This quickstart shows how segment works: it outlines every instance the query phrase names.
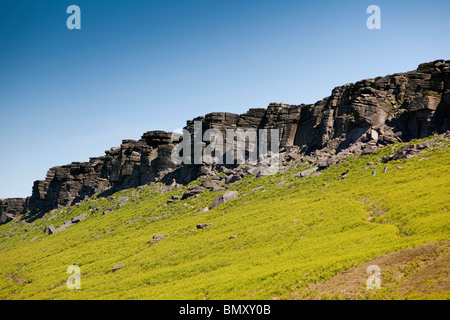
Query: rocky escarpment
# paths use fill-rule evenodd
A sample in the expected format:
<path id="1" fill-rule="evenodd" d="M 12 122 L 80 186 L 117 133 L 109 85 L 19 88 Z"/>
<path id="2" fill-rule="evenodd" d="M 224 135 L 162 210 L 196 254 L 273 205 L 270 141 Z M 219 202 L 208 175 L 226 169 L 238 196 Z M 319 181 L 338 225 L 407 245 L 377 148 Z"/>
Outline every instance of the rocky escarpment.
<path id="1" fill-rule="evenodd" d="M 313 104 L 290 105 L 282 103 L 272 103 L 266 108 L 254 108 L 241 115 L 222 112 L 212 113 L 187 121 L 186 130 L 194 133 L 194 121 L 202 121 L 202 131 L 213 128 L 223 131 L 227 129 L 280 129 L 280 149 L 289 157 L 290 149 L 295 149 L 311 163 L 315 162 L 319 170 L 340 161 L 349 154 L 374 152 L 378 147 L 388 144 L 427 136 L 435 132 L 440 133 L 450 129 L 450 60 L 438 60 L 433 62 L 421 64 L 416 70 L 347 84 L 333 89 L 330 96 Z M 34 183 L 32 195 L 26 199 L 0 199 L 1 224 L 6 222 L 29 211 L 35 218 L 52 209 L 62 206 L 72 205 L 96 193 L 107 194 L 118 190 L 160 181 L 172 186 L 189 182 L 201 175 L 213 175 L 218 168 L 214 166 L 198 165 L 177 165 L 171 161 L 171 153 L 174 146 L 169 132 L 153 131 L 144 134 L 140 140 L 124 140 L 121 146 L 106 151 L 104 156 L 91 159 L 87 162 L 55 167 L 49 170 L 45 179 Z"/>

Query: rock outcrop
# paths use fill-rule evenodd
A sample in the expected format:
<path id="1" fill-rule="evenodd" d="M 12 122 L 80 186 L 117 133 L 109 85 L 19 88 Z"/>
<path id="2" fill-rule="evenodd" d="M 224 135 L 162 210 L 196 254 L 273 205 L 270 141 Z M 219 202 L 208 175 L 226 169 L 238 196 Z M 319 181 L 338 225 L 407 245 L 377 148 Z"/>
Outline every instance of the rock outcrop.
<path id="1" fill-rule="evenodd" d="M 241 115 L 223 112 L 215 112 L 187 121 L 186 130 L 194 133 L 194 121 L 201 121 L 203 132 L 210 128 L 224 131 L 228 129 L 279 129 L 280 146 L 290 158 L 296 156 L 288 152 L 293 147 L 297 148 L 310 163 L 315 162 L 319 170 L 335 164 L 351 153 L 370 153 L 376 151 L 378 147 L 396 142 L 425 137 L 433 133 L 442 133 L 450 129 L 450 60 L 439 60 L 421 64 L 416 70 L 347 84 L 333 89 L 330 96 L 313 104 L 289 105 L 282 103 L 270 103 L 267 108 L 254 108 Z M 186 184 L 202 175 L 211 175 L 218 168 L 199 164 L 177 165 L 170 159 L 173 146 L 172 133 L 161 131 L 151 131 L 144 134 L 140 140 L 124 140 L 121 146 L 110 149 L 101 157 L 91 158 L 89 162 L 71 164 L 50 168 L 44 181 L 35 181 L 31 197 L 24 199 L 0 199 L 0 224 L 5 223 L 17 216 L 28 212 L 37 217 L 55 208 L 74 204 L 96 193 L 107 195 L 119 190 L 160 181 L 168 185 Z M 242 176 L 232 175 L 226 182 L 239 180 Z M 246 172 L 255 171 L 260 172 L 262 168 L 254 167 Z M 206 188 L 215 188 L 212 180 Z"/>
<path id="2" fill-rule="evenodd" d="M 29 202 L 30 198 L 29 197 L 25 199 L 21 198 L 0 199 L 0 225 L 8 222 L 15 218 L 15 217 L 26 213 L 29 206 Z"/>
<path id="3" fill-rule="evenodd" d="M 238 198 L 239 195 L 237 191 L 230 191 L 223 194 L 218 195 L 213 201 L 210 206 L 210 209 L 212 209 L 221 204 L 237 198 Z"/>

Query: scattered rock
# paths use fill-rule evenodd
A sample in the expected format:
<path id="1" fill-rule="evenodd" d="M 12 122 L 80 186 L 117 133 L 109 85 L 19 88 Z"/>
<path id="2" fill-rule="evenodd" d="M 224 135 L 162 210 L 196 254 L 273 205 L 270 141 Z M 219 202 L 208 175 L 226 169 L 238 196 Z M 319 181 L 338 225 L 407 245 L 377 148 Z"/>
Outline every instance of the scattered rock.
<path id="1" fill-rule="evenodd" d="M 57 232 L 56 228 L 52 225 L 50 225 L 46 227 L 44 231 L 44 233 L 47 233 L 48 235 L 55 234 Z"/>
<path id="2" fill-rule="evenodd" d="M 121 265 L 117 265 L 113 267 L 112 272 L 114 272 L 118 270 L 123 268 L 123 267 L 127 265 L 124 264 L 119 264 Z"/>
<path id="3" fill-rule="evenodd" d="M 71 219 L 71 222 L 74 223 L 74 224 L 79 222 L 85 219 L 87 215 L 86 213 L 84 214 L 83 214 L 79 216 L 75 217 Z"/>
<path id="4" fill-rule="evenodd" d="M 225 179 L 227 180 L 227 183 L 233 183 L 241 179 L 243 178 L 241 177 L 244 177 L 239 174 L 235 174 L 231 176 L 230 175 L 229 179 Z"/>
<path id="5" fill-rule="evenodd" d="M 303 178 L 308 176 L 314 172 L 318 170 L 318 167 L 314 167 L 309 169 L 296 174 L 293 176 L 299 176 Z"/>
<path id="6" fill-rule="evenodd" d="M 226 189 L 222 187 L 216 186 L 215 186 L 210 190 L 213 192 L 218 192 L 225 191 Z"/>
<path id="7" fill-rule="evenodd" d="M 150 243 L 156 243 L 160 241 L 162 239 L 169 236 L 170 235 L 155 235 L 150 241 Z"/>
<path id="8" fill-rule="evenodd" d="M 194 215 L 195 215 L 209 211 L 209 208 L 207 207 L 204 208 L 194 213 Z"/>
<path id="9" fill-rule="evenodd" d="M 122 197 L 118 200 L 118 204 L 119 206 L 128 201 L 129 199 L 129 197 L 125 196 L 127 197 Z"/>
<path id="10" fill-rule="evenodd" d="M 318 164 L 318 170 L 322 170 L 327 168 L 336 164 L 336 158 L 332 156 L 331 157 L 325 158 L 323 158 L 319 159 Z"/>
<path id="11" fill-rule="evenodd" d="M 153 236 L 152 240 L 160 240 L 164 238 L 170 236 L 168 235 L 156 235 L 154 236 Z"/>
<path id="12" fill-rule="evenodd" d="M 210 226 L 214 225 L 210 223 L 208 224 L 199 224 L 197 225 L 197 229 L 203 229 L 209 226 Z"/>
<path id="13" fill-rule="evenodd" d="M 286 184 L 286 180 L 284 180 L 282 181 L 276 185 L 276 188 L 279 188 L 285 184 Z"/>
<path id="14" fill-rule="evenodd" d="M 114 205 L 112 206 L 111 207 L 106 209 L 107 210 L 104 210 L 102 214 L 104 215 L 115 210 L 116 207 Z"/>
<path id="15" fill-rule="evenodd" d="M 246 170 L 248 174 L 253 175 L 258 175 L 261 169 L 260 167 L 256 167 L 256 166 L 251 168 L 247 170 Z"/>
<path id="16" fill-rule="evenodd" d="M 133 224 L 143 218 L 142 216 L 139 217 L 130 221 L 129 224 Z"/>
<path id="17" fill-rule="evenodd" d="M 196 186 L 189 188 L 183 195 L 181 199 L 182 200 L 184 200 L 190 197 L 194 196 L 198 194 L 203 193 L 205 192 L 205 188 L 200 186 Z"/>
<path id="18" fill-rule="evenodd" d="M 239 196 L 237 191 L 230 191 L 223 194 L 218 195 L 213 201 L 210 206 L 210 209 L 212 209 L 218 205 L 226 202 L 237 198 Z"/>
<path id="19" fill-rule="evenodd" d="M 419 150 L 426 149 L 424 148 L 429 148 L 435 145 L 436 141 L 434 140 L 429 140 L 427 141 L 426 141 L 415 144 L 415 148 Z"/>

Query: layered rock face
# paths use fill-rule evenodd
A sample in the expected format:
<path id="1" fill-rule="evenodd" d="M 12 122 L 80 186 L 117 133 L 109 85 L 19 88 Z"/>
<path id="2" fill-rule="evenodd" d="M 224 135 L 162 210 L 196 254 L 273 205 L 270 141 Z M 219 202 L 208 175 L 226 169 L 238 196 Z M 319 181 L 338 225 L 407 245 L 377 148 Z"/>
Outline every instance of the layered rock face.
<path id="1" fill-rule="evenodd" d="M 17 216 L 26 213 L 29 203 L 30 198 L 29 197 L 25 199 L 21 198 L 0 199 L 0 224 L 6 223 L 13 219 Z"/>
<path id="2" fill-rule="evenodd" d="M 74 204 L 96 193 L 101 193 L 107 190 L 114 191 L 146 184 L 157 181 L 169 171 L 176 167 L 171 161 L 172 137 L 170 133 L 160 131 L 146 132 L 139 141 L 129 140 L 124 140 L 120 147 L 115 147 L 107 151 L 104 157 L 91 158 L 89 162 L 81 163 L 75 162 L 67 165 L 51 168 L 48 172 L 45 180 L 34 182 L 33 192 L 28 202 L 24 202 L 23 207 L 15 206 L 13 211 L 12 206 L 8 206 L 10 214 L 13 212 L 19 214 L 29 211 L 36 214 L 43 213 L 55 208 Z M 2 208 L 2 221 L 4 213 Z"/>
<path id="3" fill-rule="evenodd" d="M 439 60 L 434 62 L 421 64 L 415 71 L 360 81 L 354 84 L 348 84 L 334 89 L 331 96 L 312 105 L 304 106 L 302 109 L 295 141 L 296 145 L 305 145 L 309 150 L 321 148 L 327 145 L 337 146 L 343 148 L 356 141 L 370 128 L 374 130 L 374 135 L 382 142 L 389 143 L 400 139 L 404 141 L 427 136 L 434 132 L 444 132 L 449 128 L 450 76 L 450 61 Z"/>
<path id="4" fill-rule="evenodd" d="M 285 149 L 296 145 L 304 155 L 314 154 L 321 158 L 318 164 L 319 168 L 327 167 L 346 155 L 356 152 L 366 153 L 373 152 L 377 147 L 391 143 L 425 137 L 435 132 L 440 133 L 450 130 L 450 60 L 439 60 L 422 64 L 414 71 L 369 79 L 337 87 L 333 90 L 330 96 L 314 104 L 290 105 L 282 103 L 272 103 L 266 108 L 257 108 L 240 115 L 222 112 L 212 113 L 187 121 L 186 129 L 193 134 L 195 121 L 201 121 L 203 133 L 208 129 L 217 129 L 223 132 L 227 129 L 279 129 L 280 147 Z M 89 162 L 72 164 L 51 168 L 48 172 L 45 180 L 34 182 L 32 197 L 25 199 L 10 199 L 0 200 L 1 223 L 5 223 L 18 215 L 28 212 L 37 215 L 58 207 L 76 203 L 96 193 L 110 192 L 160 181 L 168 184 L 189 182 L 201 175 L 215 170 L 211 166 L 199 165 L 175 165 L 171 159 L 173 145 L 171 132 L 152 131 L 144 134 L 140 140 L 124 140 L 121 146 L 107 151 L 104 157 L 91 158 Z"/>

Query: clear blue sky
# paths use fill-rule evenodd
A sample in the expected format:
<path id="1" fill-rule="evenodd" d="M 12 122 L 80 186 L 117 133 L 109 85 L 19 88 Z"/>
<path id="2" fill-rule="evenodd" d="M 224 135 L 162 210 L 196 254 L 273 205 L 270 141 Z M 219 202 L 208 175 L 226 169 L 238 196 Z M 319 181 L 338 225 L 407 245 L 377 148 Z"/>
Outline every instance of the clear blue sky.
<path id="1" fill-rule="evenodd" d="M 44 179 L 49 167 L 77 161 L 88 161 L 89 157 L 104 155 L 104 150 L 120 145 L 122 139 L 139 139 L 143 132 L 154 130 L 172 131 L 184 126 L 186 120 L 214 111 L 242 113 L 253 107 L 266 107 L 270 102 L 281 101 L 292 104 L 312 103 L 329 95 L 333 87 L 367 78 L 415 69 L 419 63 L 441 58 L 450 59 L 450 18 L 450 0 L 411 1 L 357 0 L 352 1 L 216 0 L 143 0 L 137 1 L 53 0 L 0 0 L 0 198 L 31 196 L 33 180 Z M 368 30 L 366 9 L 371 3 L 381 7 L 381 30 Z M 81 30 L 67 30 L 67 7 L 73 3 L 81 8 Z"/>

